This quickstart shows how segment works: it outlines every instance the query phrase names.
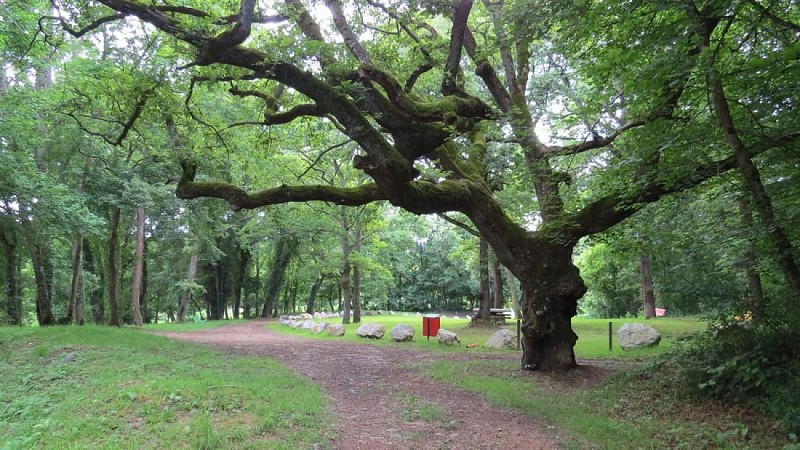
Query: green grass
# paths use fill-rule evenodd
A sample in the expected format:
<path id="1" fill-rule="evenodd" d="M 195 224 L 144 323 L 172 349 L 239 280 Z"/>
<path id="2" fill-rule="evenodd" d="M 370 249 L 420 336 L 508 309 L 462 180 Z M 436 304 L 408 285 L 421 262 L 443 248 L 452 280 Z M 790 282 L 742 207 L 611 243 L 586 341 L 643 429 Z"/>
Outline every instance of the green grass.
<path id="1" fill-rule="evenodd" d="M 0 328 L 0 449 L 35 448 L 280 448 L 293 449 L 327 441 L 332 435 L 332 419 L 327 412 L 326 399 L 318 387 L 286 370 L 274 361 L 264 358 L 239 358 L 220 354 L 194 345 L 172 341 L 137 330 L 88 326 L 36 328 Z"/>
<path id="2" fill-rule="evenodd" d="M 227 325 L 244 322 L 244 319 L 239 319 L 237 320 L 208 320 L 201 322 L 191 322 L 179 323 L 169 322 L 154 324 L 146 324 L 142 327 L 147 330 L 166 331 L 183 332 L 203 330 L 216 328 Z"/>
<path id="3" fill-rule="evenodd" d="M 639 358 L 652 356 L 663 353 L 669 349 L 675 342 L 702 330 L 708 326 L 705 322 L 691 318 L 672 318 L 662 317 L 657 319 L 646 320 L 642 318 L 636 319 L 593 319 L 575 318 L 572 322 L 573 329 L 579 338 L 575 348 L 576 357 L 589 359 L 600 358 Z M 643 323 L 654 328 L 662 334 L 662 340 L 657 347 L 624 351 L 619 347 L 616 333 L 624 323 Z M 608 342 L 608 322 L 612 322 L 612 351 L 609 351 Z"/>
<path id="4" fill-rule="evenodd" d="M 592 372 L 578 372 L 559 377 L 521 372 L 515 363 L 487 360 L 460 362 L 439 361 L 427 368 L 428 376 L 470 391 L 481 393 L 492 403 L 501 407 L 518 409 L 532 416 L 556 425 L 563 444 L 570 448 L 622 449 L 659 448 L 779 448 L 788 443 L 774 432 L 769 421 L 758 420 L 754 423 L 746 423 L 749 419 L 746 412 L 717 405 L 700 405 L 691 403 L 661 386 L 658 380 L 628 375 L 617 375 L 608 381 L 588 384 L 581 380 L 587 376 L 592 376 Z"/>
<path id="5" fill-rule="evenodd" d="M 675 341 L 705 328 L 706 324 L 696 319 L 676 318 L 660 318 L 648 321 L 641 319 L 612 319 L 613 335 L 612 352 L 608 347 L 608 319 L 587 319 L 577 318 L 573 320 L 573 328 L 579 338 L 575 348 L 577 358 L 614 358 L 637 359 L 646 358 L 665 352 Z M 306 330 L 295 329 L 276 323 L 269 325 L 272 329 L 280 332 L 321 339 L 332 339 L 345 340 L 370 345 L 412 346 L 413 348 L 434 351 L 468 351 L 472 352 L 491 351 L 514 351 L 512 350 L 487 350 L 482 347 L 491 334 L 500 327 L 472 327 L 468 319 L 440 319 L 441 327 L 455 332 L 459 335 L 462 345 L 457 347 L 439 345 L 434 336 L 429 340 L 422 335 L 422 318 L 414 316 L 386 315 L 362 316 L 362 323 L 375 322 L 385 324 L 387 334 L 380 340 L 365 339 L 357 336 L 356 331 L 361 324 L 345 324 L 346 331 L 344 337 L 333 337 L 323 333 L 315 336 Z M 617 342 L 616 333 L 620 326 L 627 322 L 646 323 L 662 333 L 662 341 L 658 347 L 628 351 L 622 351 Z M 413 342 L 394 343 L 388 335 L 391 328 L 402 323 L 415 327 L 415 337 Z M 326 320 L 330 323 L 340 323 L 341 319 L 333 318 L 316 321 Z M 506 328 L 516 331 L 515 322 L 509 322 Z M 465 349 L 466 344 L 480 344 L 477 348 Z"/>

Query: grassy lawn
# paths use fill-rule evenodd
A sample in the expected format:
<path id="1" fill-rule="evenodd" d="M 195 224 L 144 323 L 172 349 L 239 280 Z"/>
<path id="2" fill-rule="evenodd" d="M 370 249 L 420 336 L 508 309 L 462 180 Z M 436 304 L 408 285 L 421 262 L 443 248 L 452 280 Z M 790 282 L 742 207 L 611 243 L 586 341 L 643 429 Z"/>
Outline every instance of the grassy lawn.
<path id="1" fill-rule="evenodd" d="M 37 448 L 180 448 L 210 449 L 215 448 L 305 448 L 330 439 L 332 418 L 327 415 L 326 399 L 318 387 L 292 374 L 273 361 L 265 358 L 241 358 L 224 356 L 194 345 L 177 342 L 131 329 L 86 326 L 82 327 L 0 328 L 0 449 Z M 187 324 L 169 329 L 190 328 L 206 324 Z"/>
<path id="2" fill-rule="evenodd" d="M 615 358 L 638 359 L 662 353 L 677 340 L 705 328 L 706 324 L 696 319 L 680 318 L 660 318 L 648 321 L 641 319 L 611 319 L 613 330 L 613 351 L 608 350 L 608 319 L 573 319 L 573 328 L 579 337 L 575 350 L 577 358 Z M 472 327 L 468 319 L 441 318 L 441 328 L 456 332 L 459 336 L 462 344 L 459 348 L 439 345 L 434 336 L 429 340 L 422 335 L 422 318 L 411 315 L 407 316 L 397 315 L 362 316 L 362 323 L 383 323 L 386 328 L 386 336 L 379 340 L 364 339 L 357 336 L 356 332 L 360 324 L 345 324 L 346 331 L 344 337 L 333 337 L 323 333 L 315 336 L 306 330 L 295 329 L 276 323 L 268 325 L 275 331 L 320 339 L 342 339 L 370 345 L 385 345 L 406 346 L 433 351 L 467 351 L 474 352 L 491 351 L 496 352 L 500 350 L 488 350 L 481 347 L 491 334 L 501 327 Z M 662 341 L 658 347 L 628 351 L 621 350 L 617 342 L 616 333 L 620 326 L 627 322 L 646 323 L 662 333 Z M 414 342 L 395 343 L 388 336 L 390 329 L 399 324 L 408 324 L 415 328 Z M 509 321 L 506 327 L 516 332 L 515 321 Z M 340 323 L 342 319 L 321 319 L 331 323 Z M 464 350 L 468 344 L 480 344 L 476 347 Z"/>

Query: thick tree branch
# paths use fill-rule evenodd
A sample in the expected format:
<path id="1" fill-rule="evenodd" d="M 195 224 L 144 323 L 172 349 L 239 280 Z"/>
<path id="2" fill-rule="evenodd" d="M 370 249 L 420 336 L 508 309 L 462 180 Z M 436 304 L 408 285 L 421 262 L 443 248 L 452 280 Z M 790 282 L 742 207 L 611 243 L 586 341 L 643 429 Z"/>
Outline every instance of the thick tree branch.
<path id="1" fill-rule="evenodd" d="M 366 50 L 362 45 L 353 31 L 346 18 L 338 0 L 327 0 L 326 4 L 331 13 L 335 25 L 339 33 L 343 38 L 346 45 L 350 51 L 357 59 L 361 64 L 368 65 L 372 65 L 372 59 Z"/>
<path id="2" fill-rule="evenodd" d="M 223 182 L 194 182 L 196 167 L 183 160 L 182 165 L 183 173 L 176 189 L 176 196 L 183 199 L 190 199 L 202 197 L 218 198 L 227 201 L 234 210 L 257 208 L 270 205 L 294 202 L 323 201 L 348 206 L 357 206 L 387 199 L 376 184 L 372 183 L 350 188 L 345 188 L 327 185 L 305 185 L 291 186 L 283 185 L 278 187 L 250 193 L 239 187 Z"/>
<path id="3" fill-rule="evenodd" d="M 737 168 L 734 156 L 698 166 L 677 180 L 669 184 L 657 181 L 638 187 L 634 193 L 613 194 L 599 199 L 586 206 L 569 220 L 576 225 L 570 232 L 571 238 L 575 243 L 582 237 L 597 233 L 606 230 L 628 218 L 648 204 L 655 202 L 667 195 L 681 192 L 692 188 L 716 176 Z"/>
<path id="4" fill-rule="evenodd" d="M 250 35 L 252 27 L 255 9 L 256 0 L 241 0 L 238 18 L 233 28 L 222 33 L 218 36 L 206 42 L 202 47 L 196 59 L 196 64 L 201 65 L 207 65 L 216 62 L 217 56 L 227 50 L 243 43 Z"/>
<path id="5" fill-rule="evenodd" d="M 476 66 L 475 73 L 483 80 L 501 111 L 507 114 L 511 112 L 511 98 L 508 91 L 504 87 L 492 65 L 488 61 L 484 56 L 479 58 L 477 44 L 473 35 L 469 28 L 465 29 L 464 43 L 464 47 L 470 57 Z"/>
<path id="6" fill-rule="evenodd" d="M 427 102 L 415 100 L 405 92 L 398 81 L 388 73 L 373 66 L 361 66 L 360 71 L 361 75 L 383 87 L 393 104 L 416 119 L 423 122 L 438 121 L 450 123 L 457 117 L 468 118 L 486 118 L 490 116 L 491 112 L 487 105 L 478 99 L 471 97 L 462 97 L 450 95 L 440 99 Z"/>
<path id="7" fill-rule="evenodd" d="M 262 122 L 250 121 L 233 123 L 226 128 L 229 128 L 245 125 L 279 125 L 289 123 L 298 118 L 310 116 L 315 117 L 324 117 L 329 113 L 314 104 L 301 104 L 303 105 L 298 105 L 285 112 L 273 114 L 265 114 L 264 120 Z"/>
<path id="8" fill-rule="evenodd" d="M 463 89 L 459 86 L 458 79 L 462 49 L 469 15 L 473 4 L 473 0 L 460 0 L 454 9 L 448 55 L 446 61 L 442 83 L 442 92 L 446 95 L 463 95 Z"/>

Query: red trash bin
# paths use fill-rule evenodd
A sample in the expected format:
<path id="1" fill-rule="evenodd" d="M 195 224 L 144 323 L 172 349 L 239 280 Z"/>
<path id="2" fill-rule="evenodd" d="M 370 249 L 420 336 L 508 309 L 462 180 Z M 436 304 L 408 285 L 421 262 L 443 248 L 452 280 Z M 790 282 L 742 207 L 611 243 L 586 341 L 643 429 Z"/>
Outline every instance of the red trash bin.
<path id="1" fill-rule="evenodd" d="M 429 341 L 431 336 L 436 336 L 440 327 L 440 316 L 436 314 L 428 314 L 423 317 L 423 336 L 427 336 Z"/>

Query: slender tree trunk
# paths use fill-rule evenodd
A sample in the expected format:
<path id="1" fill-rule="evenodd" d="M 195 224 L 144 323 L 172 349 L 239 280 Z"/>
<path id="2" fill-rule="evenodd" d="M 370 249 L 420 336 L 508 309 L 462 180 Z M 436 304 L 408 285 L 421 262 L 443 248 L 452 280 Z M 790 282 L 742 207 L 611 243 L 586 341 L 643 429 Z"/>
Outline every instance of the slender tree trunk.
<path id="1" fill-rule="evenodd" d="M 357 262 L 352 265 L 353 272 L 352 279 L 352 289 L 353 323 L 361 323 L 361 288 L 362 274 L 360 266 Z M 353 250 L 357 253 L 361 251 L 363 227 L 363 220 L 360 213 L 356 219 L 354 230 L 355 235 L 354 240 Z"/>
<path id="2" fill-rule="evenodd" d="M 765 303 L 763 289 L 760 274 L 758 270 L 758 259 L 756 251 L 756 240 L 753 234 L 753 219 L 751 208 L 749 195 L 745 194 L 745 196 L 740 197 L 737 202 L 741 221 L 747 233 L 746 246 L 742 256 L 742 263 L 744 267 L 747 279 L 749 297 L 749 301 L 751 305 L 751 314 L 753 322 L 757 324 L 763 322 L 764 316 Z"/>
<path id="3" fill-rule="evenodd" d="M 643 307 L 646 320 L 647 319 L 656 318 L 655 303 L 655 299 L 653 285 L 652 270 L 652 266 L 650 257 L 644 253 L 641 253 L 639 258 L 640 268 L 640 279 L 643 298 Z"/>
<path id="4" fill-rule="evenodd" d="M 494 308 L 500 309 L 504 307 L 503 285 L 502 281 L 501 266 L 499 261 L 495 258 L 492 265 L 493 271 L 493 286 Z"/>
<path id="5" fill-rule="evenodd" d="M 143 326 L 143 320 L 140 307 L 144 252 L 144 241 L 145 237 L 144 229 L 145 215 L 143 207 L 136 207 L 136 225 L 137 231 L 136 238 L 134 262 L 134 268 L 131 292 L 131 306 L 132 318 L 134 326 Z"/>
<path id="6" fill-rule="evenodd" d="M 249 276 L 250 264 L 251 257 L 250 252 L 242 248 L 238 248 L 238 259 L 236 269 L 232 274 L 232 285 L 233 297 L 232 314 L 234 319 L 239 319 L 240 315 L 240 311 L 242 304 L 242 293 L 246 277 Z"/>
<path id="7" fill-rule="evenodd" d="M 111 212 L 110 223 L 110 233 L 108 241 L 108 269 L 109 279 L 108 286 L 109 306 L 110 310 L 109 325 L 118 327 L 122 325 L 118 309 L 118 301 L 120 274 L 118 267 L 119 254 L 119 231 L 121 216 L 121 211 L 119 207 L 114 207 Z"/>
<path id="8" fill-rule="evenodd" d="M 83 249 L 86 268 L 97 274 L 99 283 L 98 288 L 92 291 L 90 295 L 90 301 L 93 324 L 100 325 L 104 323 L 104 312 L 105 314 L 103 293 L 105 288 L 105 271 L 101 262 L 96 258 L 89 241 L 84 238 Z"/>
<path id="9" fill-rule="evenodd" d="M 52 311 L 52 306 L 50 296 L 50 291 L 47 271 L 44 260 L 49 256 L 42 250 L 38 244 L 33 244 L 32 257 L 32 263 L 37 290 L 36 299 L 36 306 L 37 318 L 40 326 L 55 325 L 55 320 Z"/>
<path id="10" fill-rule="evenodd" d="M 74 315 L 75 323 L 80 323 L 77 314 L 78 304 L 80 303 L 78 298 L 81 292 L 82 265 L 83 265 L 82 257 L 83 253 L 83 239 L 80 235 L 73 239 L 72 250 L 72 278 L 69 302 L 67 314 L 65 318 L 65 323 L 71 323 Z"/>
<path id="11" fill-rule="evenodd" d="M 506 272 L 506 278 L 508 285 L 512 303 L 512 307 L 515 313 L 515 317 L 520 318 L 522 317 L 518 294 L 516 285 L 514 280 L 515 278 L 507 268 L 505 268 Z"/>
<path id="12" fill-rule="evenodd" d="M 362 273 L 359 265 L 357 263 L 352 266 L 352 270 L 353 268 L 352 283 L 353 323 L 361 323 L 361 287 Z"/>
<path id="13" fill-rule="evenodd" d="M 223 315 L 224 303 L 224 293 L 226 289 L 225 282 L 225 274 L 226 270 L 222 267 L 224 260 L 220 260 L 214 266 L 212 281 L 213 283 L 213 289 L 209 291 L 209 295 L 207 296 L 209 313 L 207 317 L 211 320 L 221 320 Z"/>
<path id="14" fill-rule="evenodd" d="M 351 273 L 351 267 L 349 259 L 345 258 L 342 269 L 340 282 L 342 295 L 341 294 L 342 308 L 342 324 L 349 324 L 351 320 L 351 306 L 352 296 Z"/>
<path id="15" fill-rule="evenodd" d="M 481 238 L 479 245 L 479 267 L 480 281 L 478 295 L 478 314 L 473 319 L 473 323 L 484 323 L 488 324 L 490 320 L 490 297 L 489 274 L 489 247 L 487 239 Z"/>
<path id="16" fill-rule="evenodd" d="M 148 239 L 145 238 L 144 243 L 142 265 L 142 277 L 140 301 L 140 307 L 142 312 L 142 316 L 144 324 L 148 324 L 151 323 L 151 313 L 148 301 L 147 302 L 148 288 Z"/>
<path id="17" fill-rule="evenodd" d="M 6 311 L 9 325 L 22 325 L 22 307 L 21 276 L 21 259 L 18 250 L 18 243 L 17 232 L 12 228 L 6 231 L 0 230 L 0 242 L 2 242 L 5 250 L 5 275 L 4 279 L 5 283 Z"/>
<path id="18" fill-rule="evenodd" d="M 275 248 L 273 259 L 268 276 L 266 281 L 264 306 L 261 312 L 261 317 L 267 317 L 272 313 L 273 307 L 278 306 L 278 297 L 284 284 L 287 270 L 292 258 L 295 254 L 298 246 L 298 241 L 293 237 L 287 234 L 282 234 L 279 238 Z"/>
<path id="19" fill-rule="evenodd" d="M 771 200 L 765 189 L 758 169 L 755 165 L 745 145 L 741 140 L 724 91 L 722 80 L 719 73 L 712 64 L 707 69 L 707 81 L 713 105 L 718 117 L 719 123 L 728 144 L 734 154 L 735 160 L 744 180 L 745 186 L 752 196 L 757 211 L 763 227 L 776 250 L 776 259 L 796 302 L 800 300 L 800 271 L 795 260 L 793 246 L 786 233 L 775 215 Z M 701 48 L 711 49 L 711 36 L 718 22 L 711 21 L 695 9 L 694 16 L 698 34 L 701 40 Z"/>
<path id="20" fill-rule="evenodd" d="M 184 322 L 186 319 L 187 308 L 192 295 L 192 288 L 187 288 L 182 295 L 179 304 L 177 319 L 180 322 Z M 189 266 L 187 271 L 187 275 L 186 279 L 188 283 L 194 283 L 197 272 L 198 261 L 199 257 L 196 253 L 193 253 L 190 258 Z"/>
<path id="21" fill-rule="evenodd" d="M 324 279 L 323 275 L 319 275 L 311 287 L 307 304 L 306 313 L 311 314 L 315 313 L 315 305 L 317 296 L 320 289 L 323 283 Z"/>

